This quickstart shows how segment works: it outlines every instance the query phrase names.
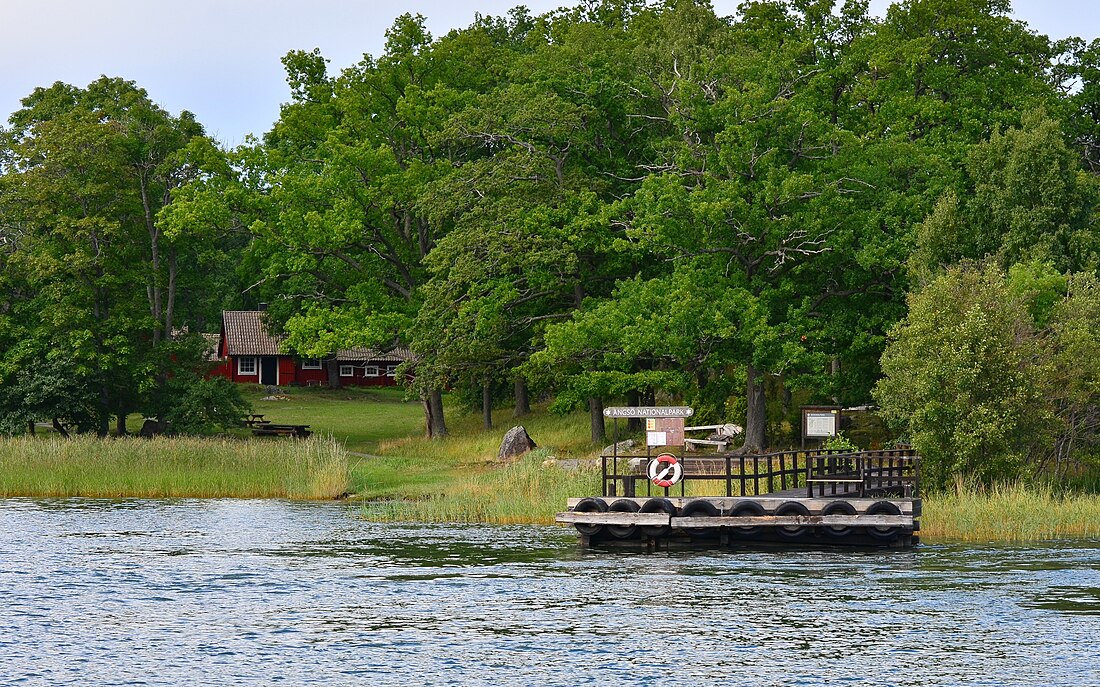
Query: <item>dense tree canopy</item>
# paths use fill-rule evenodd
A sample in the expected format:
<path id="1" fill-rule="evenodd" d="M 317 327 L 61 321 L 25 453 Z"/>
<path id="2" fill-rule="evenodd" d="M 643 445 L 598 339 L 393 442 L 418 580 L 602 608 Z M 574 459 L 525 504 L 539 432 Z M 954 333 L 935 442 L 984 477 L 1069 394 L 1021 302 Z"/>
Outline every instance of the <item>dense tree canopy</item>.
<path id="1" fill-rule="evenodd" d="M 405 372 L 424 406 L 427 434 L 444 437 L 443 390 L 489 409 L 512 399 L 522 415 L 530 393 L 551 395 L 556 409 L 589 408 L 594 442 L 602 437 L 604 403 L 691 402 L 702 419 L 745 423 L 747 452 L 798 440 L 793 408 L 804 402 L 879 403 L 903 438 L 929 454 L 941 485 L 958 472 L 992 477 L 1080 465 L 1095 451 L 1096 376 L 1074 360 L 1095 344 L 1089 335 L 1100 249 L 1097 215 L 1100 198 L 1100 47 L 1075 39 L 1053 42 L 1010 17 L 1008 0 L 902 0 L 879 19 L 869 15 L 866 0 L 757 0 L 722 18 L 703 0 L 597 0 L 536 17 L 521 8 L 433 39 L 420 16 L 403 15 L 387 32 L 384 51 L 334 75 L 316 49 L 284 57 L 290 96 L 271 132 L 232 151 L 217 150 L 188 113 L 171 117 L 130 82 L 104 78 L 83 89 L 60 84 L 34 92 L 10 121 L 0 153 L 0 380 L 25 400 L 7 426 L 70 407 L 74 426 L 147 404 L 151 387 L 168 390 L 175 328 L 207 329 L 221 306 L 265 303 L 293 353 L 333 361 L 338 348 L 412 348 Z M 50 381 L 66 375 L 80 382 L 64 389 Z"/>

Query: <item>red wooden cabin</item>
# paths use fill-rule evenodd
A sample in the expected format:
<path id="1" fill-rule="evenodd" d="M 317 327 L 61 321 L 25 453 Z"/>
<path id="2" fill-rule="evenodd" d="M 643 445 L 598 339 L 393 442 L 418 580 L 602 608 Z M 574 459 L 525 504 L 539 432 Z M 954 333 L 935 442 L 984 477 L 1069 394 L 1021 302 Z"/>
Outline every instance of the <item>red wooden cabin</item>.
<path id="1" fill-rule="evenodd" d="M 328 367 L 330 360 L 302 359 L 284 352 L 282 337 L 271 335 L 264 324 L 264 311 L 224 311 L 215 365 L 210 374 L 225 377 L 235 382 L 279 386 L 301 385 L 308 386 L 323 386 L 329 383 Z M 341 385 L 366 386 L 393 386 L 397 384 L 396 367 L 409 358 L 409 350 L 400 348 L 386 353 L 364 348 L 337 350 L 335 361 Z"/>

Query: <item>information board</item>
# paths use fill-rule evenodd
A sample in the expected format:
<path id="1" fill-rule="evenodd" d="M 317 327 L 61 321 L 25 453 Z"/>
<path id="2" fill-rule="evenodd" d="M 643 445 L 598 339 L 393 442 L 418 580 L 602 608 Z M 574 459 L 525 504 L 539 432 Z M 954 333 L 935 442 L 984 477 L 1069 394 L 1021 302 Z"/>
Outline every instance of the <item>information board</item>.
<path id="1" fill-rule="evenodd" d="M 803 436 L 810 438 L 836 437 L 838 427 L 839 409 L 833 408 L 803 408 Z"/>
<path id="2" fill-rule="evenodd" d="M 651 447 L 672 446 L 684 446 L 684 418 L 646 418 L 646 444 Z"/>

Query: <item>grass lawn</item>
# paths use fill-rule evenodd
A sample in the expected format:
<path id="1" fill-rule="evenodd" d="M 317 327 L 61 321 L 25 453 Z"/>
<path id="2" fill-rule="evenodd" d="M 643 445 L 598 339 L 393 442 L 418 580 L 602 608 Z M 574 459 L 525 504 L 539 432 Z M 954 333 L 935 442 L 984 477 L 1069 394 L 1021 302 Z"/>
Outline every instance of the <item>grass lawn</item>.
<path id="1" fill-rule="evenodd" d="M 375 454 L 380 443 L 423 433 L 423 411 L 419 401 L 406 401 L 404 389 L 398 388 L 350 388 L 340 389 L 288 387 L 280 390 L 277 395 L 286 397 L 290 400 L 260 400 L 270 395 L 262 387 L 249 385 L 242 388 L 245 397 L 252 405 L 254 413 L 263 414 L 267 420 L 279 424 L 309 424 L 314 433 L 331 435 L 343 443 L 348 450 L 354 453 Z"/>

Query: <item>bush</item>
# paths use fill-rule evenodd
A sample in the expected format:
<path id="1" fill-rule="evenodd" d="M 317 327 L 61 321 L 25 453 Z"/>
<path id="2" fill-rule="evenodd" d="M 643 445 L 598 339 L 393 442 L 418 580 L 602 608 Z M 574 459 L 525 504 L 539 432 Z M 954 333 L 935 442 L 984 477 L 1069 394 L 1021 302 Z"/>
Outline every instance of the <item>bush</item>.
<path id="1" fill-rule="evenodd" d="M 1100 286 L 1092 275 L 1066 277 L 1041 264 L 1017 265 L 1007 274 L 992 264 L 955 266 L 909 298 L 910 314 L 894 328 L 882 361 L 883 376 L 874 392 L 886 420 L 906 434 L 925 458 L 923 474 L 931 488 L 944 488 L 958 476 L 986 483 L 1009 480 L 1025 473 L 1046 473 L 1061 477 L 1087 469 L 1100 443 L 1100 375 L 1094 362 L 1100 358 L 1100 338 L 1095 323 L 1100 320 Z"/>
<path id="2" fill-rule="evenodd" d="M 237 385 L 224 378 L 203 379 L 191 376 L 171 379 L 165 386 L 166 396 L 162 414 L 174 433 L 190 435 L 207 435 L 241 425 L 243 417 L 251 411 L 251 406 L 241 395 Z"/>

